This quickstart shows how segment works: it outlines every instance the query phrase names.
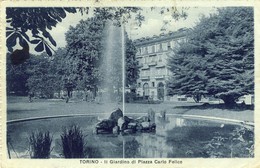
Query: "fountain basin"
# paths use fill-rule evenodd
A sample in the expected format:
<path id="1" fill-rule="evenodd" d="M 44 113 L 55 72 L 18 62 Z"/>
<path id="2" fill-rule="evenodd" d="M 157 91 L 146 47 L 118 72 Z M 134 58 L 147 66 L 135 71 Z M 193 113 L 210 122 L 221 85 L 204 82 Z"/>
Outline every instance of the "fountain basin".
<path id="1" fill-rule="evenodd" d="M 12 144 L 14 150 L 10 149 L 11 158 L 29 158 L 29 148 L 28 137 L 31 132 L 37 130 L 46 131 L 50 131 L 53 137 L 51 158 L 62 158 L 62 150 L 60 136 L 62 131 L 62 127 L 74 124 L 79 125 L 85 136 L 86 148 L 91 148 L 93 153 L 92 153 L 91 157 L 96 158 L 131 158 L 135 157 L 142 158 L 173 158 L 186 157 L 191 158 L 202 157 L 206 158 L 215 156 L 215 153 L 222 153 L 219 157 L 223 157 L 227 158 L 234 157 L 251 157 L 247 152 L 248 144 L 252 143 L 254 134 L 251 130 L 244 138 L 247 144 L 238 143 L 231 137 L 235 130 L 243 128 L 243 126 L 238 123 L 237 124 L 226 122 L 202 120 L 178 116 L 168 115 L 163 119 L 158 116 L 155 117 L 156 128 L 156 132 L 150 133 L 145 132 L 132 134 L 119 135 L 111 134 L 97 134 L 93 133 L 96 123 L 100 121 L 101 114 L 99 114 L 99 118 L 97 115 L 66 117 L 43 119 L 10 123 L 7 124 L 9 141 L 7 142 Z M 218 150 L 214 152 L 215 149 L 211 149 L 210 145 L 212 145 L 219 136 L 225 139 L 221 142 Z M 131 114 L 127 115 L 134 118 L 140 117 L 140 114 Z"/>

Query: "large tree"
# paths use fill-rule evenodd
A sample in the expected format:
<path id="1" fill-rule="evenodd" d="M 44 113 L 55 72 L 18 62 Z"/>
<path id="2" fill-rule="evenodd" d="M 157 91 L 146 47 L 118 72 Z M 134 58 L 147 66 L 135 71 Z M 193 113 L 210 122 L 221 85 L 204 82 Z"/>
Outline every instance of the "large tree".
<path id="1" fill-rule="evenodd" d="M 237 8 L 219 8 L 217 13 L 210 16 L 201 18 L 200 22 L 194 28 L 187 37 L 186 41 L 180 44 L 175 50 L 169 60 L 169 66 L 173 74 L 172 78 L 168 81 L 169 90 L 169 94 L 191 94 L 196 96 L 201 95 L 212 95 L 223 100 L 226 105 L 233 105 L 240 96 L 254 93 L 254 25 L 253 8 L 247 7 L 241 7 Z"/>
<path id="2" fill-rule="evenodd" d="M 67 78 L 75 82 L 78 89 L 95 90 L 100 81 L 101 77 L 99 70 L 101 56 L 102 46 L 101 41 L 103 33 L 104 24 L 103 21 L 95 17 L 96 18 L 90 18 L 84 21 L 82 19 L 79 24 L 76 25 L 76 27 L 70 27 L 69 31 L 66 34 L 67 48 L 67 52 L 68 64 L 67 64 L 69 71 Z"/>

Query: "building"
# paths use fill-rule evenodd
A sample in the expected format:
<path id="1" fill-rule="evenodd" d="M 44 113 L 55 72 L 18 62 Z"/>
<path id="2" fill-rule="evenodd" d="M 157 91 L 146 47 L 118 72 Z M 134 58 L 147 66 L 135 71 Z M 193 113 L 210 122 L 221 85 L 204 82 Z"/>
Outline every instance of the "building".
<path id="1" fill-rule="evenodd" d="M 168 56 L 172 49 L 182 41 L 185 40 L 185 36 L 186 36 L 189 29 L 183 28 L 175 32 L 170 32 L 166 34 L 163 33 L 158 36 L 154 35 L 153 37 L 148 37 L 135 40 L 135 44 L 137 48 L 137 52 L 136 57 L 138 61 L 139 65 L 140 75 L 139 73 L 139 78 L 137 81 L 137 94 L 141 96 L 145 96 L 147 98 L 151 98 L 154 100 L 164 100 L 166 97 L 166 79 L 170 76 L 171 72 L 167 69 L 167 60 Z"/>

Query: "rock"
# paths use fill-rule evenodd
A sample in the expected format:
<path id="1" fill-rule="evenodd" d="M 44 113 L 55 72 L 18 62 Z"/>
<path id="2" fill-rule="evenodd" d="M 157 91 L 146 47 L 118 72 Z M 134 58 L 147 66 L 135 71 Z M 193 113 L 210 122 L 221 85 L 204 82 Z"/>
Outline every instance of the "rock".
<path id="1" fill-rule="evenodd" d="M 117 121 L 117 125 L 119 126 L 119 130 L 122 130 L 122 127 L 125 122 L 124 117 L 120 117 Z"/>
<path id="2" fill-rule="evenodd" d="M 134 122 L 135 120 L 134 119 L 127 116 L 124 116 L 124 119 L 126 123 Z"/>
<path id="3" fill-rule="evenodd" d="M 116 122 L 115 122 L 112 120 L 109 119 L 105 119 L 103 120 L 96 125 L 96 132 L 97 134 L 99 130 L 108 132 L 112 132 L 114 127 L 116 126 Z"/>
<path id="4" fill-rule="evenodd" d="M 109 119 L 114 121 L 117 122 L 120 117 L 123 117 L 123 111 L 122 113 L 121 108 L 120 110 L 119 108 L 111 112 L 111 114 L 109 118 Z"/>
<path id="5" fill-rule="evenodd" d="M 128 129 L 132 129 L 134 133 L 135 131 L 136 133 L 137 123 L 131 122 L 133 123 L 128 123 L 127 128 Z"/>
<path id="6" fill-rule="evenodd" d="M 135 133 L 135 130 L 131 129 L 126 129 L 122 132 L 125 133 Z"/>
<path id="7" fill-rule="evenodd" d="M 150 126 L 149 130 L 152 131 L 156 131 L 156 124 L 154 123 L 151 124 L 150 122 Z"/>
<path id="8" fill-rule="evenodd" d="M 136 130 L 138 131 L 142 131 L 143 129 L 142 125 L 140 124 L 142 123 L 137 123 Z"/>
<path id="9" fill-rule="evenodd" d="M 119 132 L 119 126 L 115 126 L 113 129 L 113 134 L 118 134 Z"/>
<path id="10" fill-rule="evenodd" d="M 135 121 L 139 123 L 145 122 L 149 122 L 149 118 L 147 116 L 144 116 L 136 118 L 136 120 Z"/>
<path id="11" fill-rule="evenodd" d="M 141 125 L 143 129 L 149 129 L 150 125 L 150 122 L 142 122 Z"/>
<path id="12" fill-rule="evenodd" d="M 133 134 L 134 133 L 137 131 L 137 123 L 132 123 L 134 122 L 130 123 L 127 125 L 127 129 L 131 129 Z"/>
<path id="13" fill-rule="evenodd" d="M 119 126 L 119 130 L 122 130 L 127 129 L 129 123 L 134 122 L 135 122 L 135 120 L 126 116 L 122 117 L 120 117 L 117 121 L 117 125 Z"/>

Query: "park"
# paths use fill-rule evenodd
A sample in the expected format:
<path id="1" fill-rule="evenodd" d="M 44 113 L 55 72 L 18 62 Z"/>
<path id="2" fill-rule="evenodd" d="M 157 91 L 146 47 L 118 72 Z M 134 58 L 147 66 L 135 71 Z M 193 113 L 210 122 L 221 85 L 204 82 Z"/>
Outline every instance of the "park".
<path id="1" fill-rule="evenodd" d="M 172 32 L 171 28 L 172 20 L 188 19 L 192 9 L 162 8 L 152 9 L 146 9 L 134 7 L 100 8 L 90 8 L 7 8 L 7 23 L 6 34 L 8 51 L 6 65 L 7 99 L 7 152 L 9 158 L 194 158 L 249 158 L 254 156 L 254 49 L 253 12 L 252 8 L 221 8 L 199 19 L 197 25 L 187 29 L 181 28 Z M 150 16 L 165 15 L 164 19 L 158 19 L 163 24 L 159 34 L 148 38 L 140 37 L 134 39 L 135 34 L 131 31 L 140 31 L 139 35 L 146 32 L 141 29 L 143 24 L 148 24 L 144 18 L 150 15 L 141 12 L 155 12 Z M 55 39 L 51 34 L 56 26 L 77 13 L 82 18 L 74 25 L 69 25 L 64 35 L 64 40 Z M 175 41 L 159 44 L 161 39 L 169 39 L 174 36 Z M 100 133 L 96 130 L 102 121 L 105 132 Z M 34 14 L 42 15 L 37 19 L 26 16 Z M 154 47 L 145 46 L 154 42 Z M 168 35 L 161 32 L 169 30 Z M 22 19 L 27 24 L 20 24 Z M 248 102 L 245 96 L 251 97 Z M 120 115 L 114 113 L 120 110 Z M 23 49 L 16 49 L 17 45 Z M 59 46 L 64 42 L 64 46 Z"/>

